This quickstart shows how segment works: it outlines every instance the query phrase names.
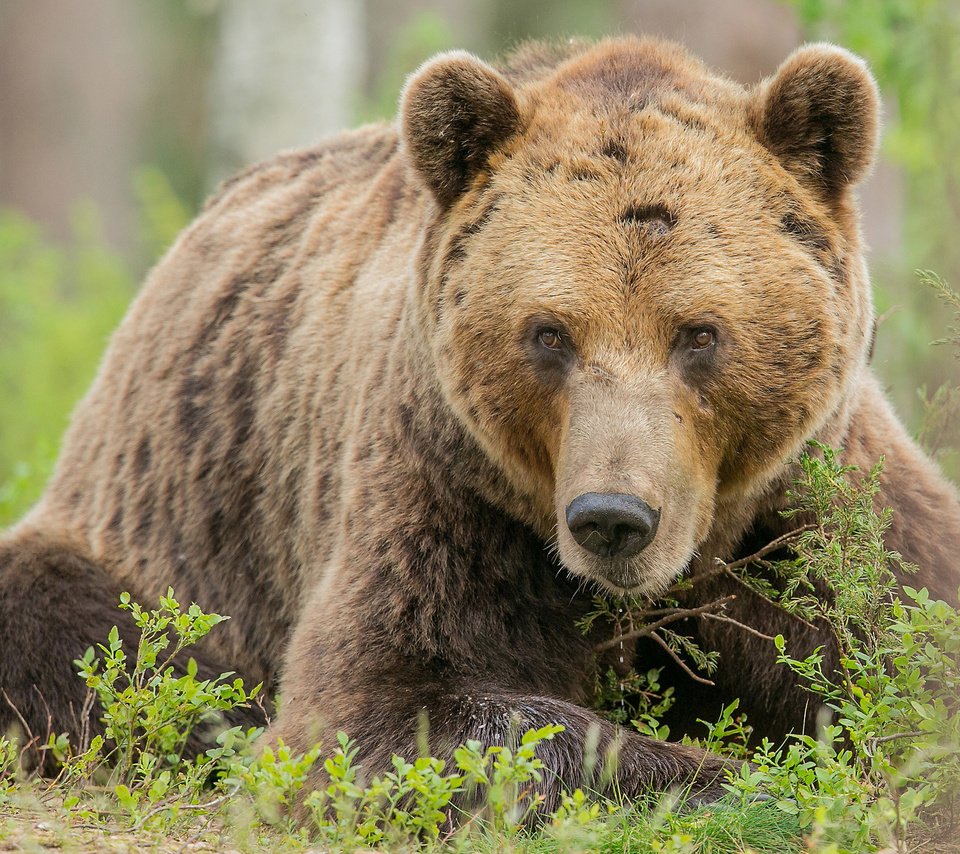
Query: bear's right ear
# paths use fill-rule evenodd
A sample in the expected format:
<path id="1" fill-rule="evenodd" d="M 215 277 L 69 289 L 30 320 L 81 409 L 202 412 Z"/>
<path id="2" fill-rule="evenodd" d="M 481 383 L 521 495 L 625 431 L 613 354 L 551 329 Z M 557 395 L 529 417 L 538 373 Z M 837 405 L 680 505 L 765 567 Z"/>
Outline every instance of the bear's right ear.
<path id="1" fill-rule="evenodd" d="M 863 178 L 873 164 L 878 144 L 880 103 L 877 87 L 864 61 L 850 52 L 831 44 L 822 43 L 803 46 L 788 57 L 772 78 L 761 83 L 751 106 L 751 122 L 760 141 L 802 182 L 811 186 L 828 200 L 833 200 L 842 190 Z"/>
<path id="2" fill-rule="evenodd" d="M 475 175 L 484 168 L 490 155 L 521 129 L 520 111 L 511 86 L 497 71 L 466 52 L 456 51 L 439 55 L 426 63 L 408 80 L 401 97 L 401 135 L 412 162 L 442 207 L 449 207 L 466 188 Z"/>

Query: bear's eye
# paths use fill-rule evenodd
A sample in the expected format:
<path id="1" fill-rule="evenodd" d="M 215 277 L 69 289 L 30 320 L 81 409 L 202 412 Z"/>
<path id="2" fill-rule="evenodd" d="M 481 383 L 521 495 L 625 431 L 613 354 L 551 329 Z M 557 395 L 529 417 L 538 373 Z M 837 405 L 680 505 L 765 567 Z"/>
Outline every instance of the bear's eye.
<path id="1" fill-rule="evenodd" d="M 552 328 L 543 328 L 538 333 L 538 341 L 544 347 L 549 350 L 560 350 L 564 343 L 560 331 Z"/>
<path id="2" fill-rule="evenodd" d="M 679 327 L 672 348 L 672 358 L 681 369 L 687 381 L 696 384 L 706 380 L 719 366 L 718 359 L 721 349 L 721 338 L 716 327 L 702 322 Z"/>
<path id="3" fill-rule="evenodd" d="M 538 316 L 529 320 L 524 332 L 524 347 L 540 379 L 551 386 L 555 386 L 563 381 L 572 366 L 576 361 L 576 347 L 573 338 L 566 328 L 554 318 L 547 316 Z"/>
<path id="4" fill-rule="evenodd" d="M 692 330 L 691 349 L 696 350 L 705 350 L 714 345 L 716 340 L 716 335 L 713 329 L 705 327 Z"/>

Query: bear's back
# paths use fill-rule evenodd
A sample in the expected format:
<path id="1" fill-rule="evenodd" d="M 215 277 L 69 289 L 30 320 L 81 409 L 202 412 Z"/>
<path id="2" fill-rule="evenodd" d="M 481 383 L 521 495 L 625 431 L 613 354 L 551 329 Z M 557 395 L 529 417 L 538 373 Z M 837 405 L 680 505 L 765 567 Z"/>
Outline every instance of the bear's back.
<path id="1" fill-rule="evenodd" d="M 373 125 L 335 137 L 311 149 L 279 155 L 225 182 L 155 268 L 112 339 L 94 385 L 74 413 L 53 480 L 21 528 L 54 526 L 83 546 L 140 596 L 151 600 L 172 584 L 182 599 L 199 601 L 235 617 L 231 624 L 246 637 L 220 634 L 234 656 L 248 651 L 251 636 L 264 651 L 261 662 L 243 662 L 248 673 L 265 675 L 292 619 L 311 542 L 322 542 L 339 489 L 335 461 L 363 369 L 363 342 L 399 316 L 405 290 L 404 274 L 415 246 L 423 194 L 407 174 L 392 125 Z"/>

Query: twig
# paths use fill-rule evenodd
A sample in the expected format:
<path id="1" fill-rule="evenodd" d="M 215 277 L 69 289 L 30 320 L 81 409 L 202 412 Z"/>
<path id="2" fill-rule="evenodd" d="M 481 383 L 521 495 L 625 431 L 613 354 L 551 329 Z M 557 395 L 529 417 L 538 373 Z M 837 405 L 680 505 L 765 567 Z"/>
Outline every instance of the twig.
<path id="1" fill-rule="evenodd" d="M 93 708 L 95 701 L 95 693 L 91 688 L 86 693 L 83 705 L 80 712 L 81 720 L 79 747 L 81 752 L 85 752 L 89 747 L 91 742 L 90 727 L 90 721 Z"/>
<path id="2" fill-rule="evenodd" d="M 786 609 L 779 603 L 753 588 L 732 570 L 745 567 L 754 562 L 761 562 L 764 557 L 803 534 L 817 528 L 817 524 L 806 524 L 779 536 L 751 555 L 726 563 L 684 580 L 689 586 L 718 576 L 725 575 L 739 585 L 754 594 L 761 596 L 770 604 L 807 628 L 815 631 L 818 627 L 803 617 Z M 675 585 L 666 595 L 681 593 L 680 589 Z M 744 624 L 738 623 L 745 628 Z"/>
<path id="3" fill-rule="evenodd" d="M 35 736 L 18 708 L 9 697 L 4 689 L 0 689 L 0 693 L 2 693 L 5 701 L 13 711 L 24 728 L 25 734 L 29 737 L 30 741 L 36 740 L 37 737 Z"/>
<path id="4" fill-rule="evenodd" d="M 803 534 L 817 528 L 816 524 L 807 524 L 783 534 L 771 541 L 754 553 L 724 564 L 716 568 L 692 577 L 690 581 L 697 582 L 735 569 L 742 568 L 765 557 Z"/>
<path id="5" fill-rule="evenodd" d="M 686 609 L 674 609 L 674 613 L 668 615 L 652 623 L 647 624 L 639 628 L 597 644 L 594 648 L 594 652 L 604 652 L 617 646 L 624 641 L 629 641 L 652 635 L 658 629 L 675 622 L 692 617 L 695 617 L 721 607 L 737 598 L 731 594 L 707 604 L 696 608 Z"/>
<path id="6" fill-rule="evenodd" d="M 23 727 L 27 739 L 20 750 L 19 759 L 21 767 L 23 766 L 24 758 L 31 750 L 37 754 L 37 758 L 38 768 L 42 763 L 42 758 L 39 738 L 35 736 L 17 706 L 11 700 L 4 689 L 0 689 L 7 704 L 11 708 Z"/>
<path id="7" fill-rule="evenodd" d="M 721 614 L 707 612 L 702 615 L 707 619 L 712 619 L 728 623 L 734 625 L 748 633 L 766 641 L 773 642 L 775 638 L 760 631 L 734 618 Z"/>
<path id="8" fill-rule="evenodd" d="M 700 676 L 690 669 L 690 668 L 662 638 L 654 632 L 649 636 L 658 643 L 670 656 L 674 661 L 689 677 L 695 681 L 705 685 L 712 686 L 716 685 L 713 681 Z"/>
<path id="9" fill-rule="evenodd" d="M 441 849 L 445 846 L 448 841 L 457 833 L 462 832 L 481 816 L 483 810 L 474 810 L 468 820 L 464 824 L 455 825 L 452 819 L 452 815 L 448 814 L 447 820 L 450 825 L 450 828 L 439 841 L 439 845 Z"/>
<path id="10" fill-rule="evenodd" d="M 239 787 L 235 787 L 232 791 L 228 792 L 223 795 L 202 804 L 178 804 L 175 802 L 160 805 L 151 810 L 143 816 L 131 827 L 129 832 L 134 833 L 138 831 L 153 817 L 165 811 L 176 809 L 183 811 L 202 811 L 211 809 L 229 800 L 235 796 L 239 790 Z"/>
<path id="11" fill-rule="evenodd" d="M 916 738 L 926 734 L 921 731 L 912 731 L 910 732 L 902 732 L 876 738 L 872 740 L 876 746 L 885 743 L 896 740 L 908 738 Z"/>
<path id="12" fill-rule="evenodd" d="M 32 688 L 32 689 L 40 699 L 46 712 L 47 718 L 47 737 L 49 738 L 53 731 L 53 720 L 52 713 L 43 693 L 35 683 Z"/>
<path id="13" fill-rule="evenodd" d="M 209 813 L 204 819 L 202 823 L 195 833 L 186 839 L 178 850 L 176 854 L 183 854 L 193 843 L 197 842 L 210 826 L 214 817 L 214 813 Z"/>

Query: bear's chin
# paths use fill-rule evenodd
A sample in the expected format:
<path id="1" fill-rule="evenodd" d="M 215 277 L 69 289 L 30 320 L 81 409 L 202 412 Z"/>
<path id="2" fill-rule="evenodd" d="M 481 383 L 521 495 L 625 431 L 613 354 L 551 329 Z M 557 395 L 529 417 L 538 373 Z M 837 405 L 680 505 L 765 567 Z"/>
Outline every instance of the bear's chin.
<path id="1" fill-rule="evenodd" d="M 563 560 L 564 565 L 572 575 L 589 580 L 604 594 L 616 596 L 631 596 L 644 597 L 655 600 L 664 594 L 671 584 L 682 575 L 687 562 L 676 568 L 656 567 L 639 557 L 625 560 L 600 558 L 587 555 L 577 555 L 574 560 Z"/>

